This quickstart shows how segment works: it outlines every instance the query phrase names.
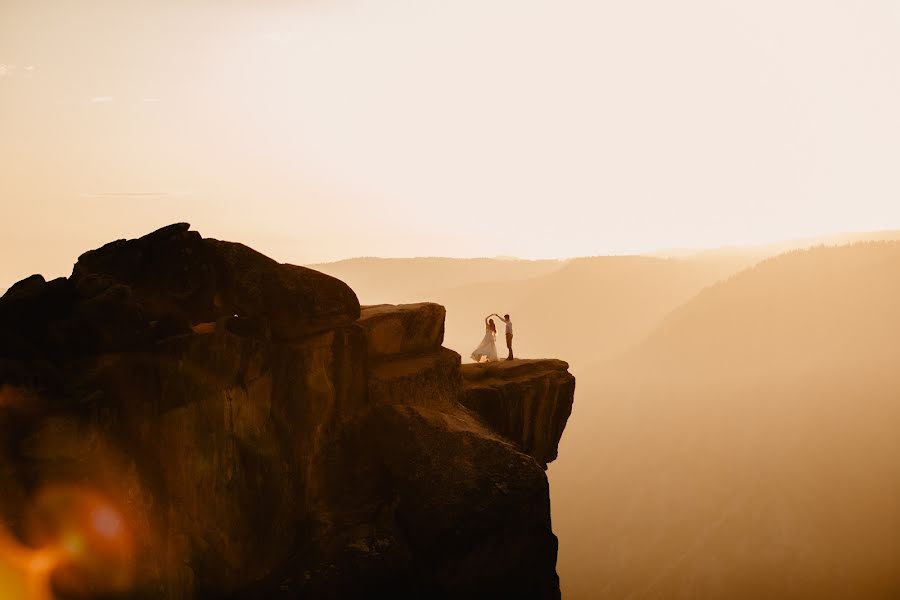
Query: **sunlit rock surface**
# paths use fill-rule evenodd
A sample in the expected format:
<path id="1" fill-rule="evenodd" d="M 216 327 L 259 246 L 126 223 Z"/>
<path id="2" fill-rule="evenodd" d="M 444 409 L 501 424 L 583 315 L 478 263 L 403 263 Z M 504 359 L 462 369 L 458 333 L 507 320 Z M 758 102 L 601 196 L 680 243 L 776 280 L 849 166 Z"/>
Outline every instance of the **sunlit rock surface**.
<path id="1" fill-rule="evenodd" d="M 551 530 L 547 479 L 542 468 L 563 426 L 542 407 L 508 419 L 514 424 L 531 415 L 560 429 L 532 447 L 491 422 L 483 410 L 471 411 L 458 355 L 442 347 L 445 309 L 433 304 L 360 308 L 353 291 L 340 281 L 308 269 L 279 264 L 242 245 L 205 239 L 180 223 L 135 240 L 118 241 L 81 256 L 71 277 L 47 282 L 37 275 L 13 286 L 0 301 L 0 476 L 0 528 L 37 547 L 59 548 L 67 576 L 53 580 L 63 593 L 151 598 L 229 598 L 496 597 L 557 598 L 556 539 Z M 109 564 L 129 578 L 105 578 L 97 543 L 97 533 L 63 530 L 51 519 L 35 520 L 33 498 L 61 483 L 116 510 L 103 527 L 118 522 L 133 545 Z M 507 375 L 535 386 L 528 397 L 539 404 L 541 388 L 558 400 L 564 392 L 556 369 L 523 368 Z"/>
<path id="2" fill-rule="evenodd" d="M 520 450 L 532 456 L 543 466 L 557 458 L 558 445 L 571 412 L 574 399 L 575 379 L 568 371 L 568 364 L 559 360 L 540 359 L 504 361 L 463 365 L 462 372 L 465 384 L 465 392 L 462 403 L 481 416 L 490 428 L 516 444 Z"/>
<path id="3" fill-rule="evenodd" d="M 369 356 L 376 360 L 383 358 L 413 353 L 421 353 L 435 350 L 441 347 L 444 337 L 445 307 L 432 303 L 419 303 L 403 305 L 376 305 L 363 307 L 359 321 L 366 331 L 367 348 Z"/>

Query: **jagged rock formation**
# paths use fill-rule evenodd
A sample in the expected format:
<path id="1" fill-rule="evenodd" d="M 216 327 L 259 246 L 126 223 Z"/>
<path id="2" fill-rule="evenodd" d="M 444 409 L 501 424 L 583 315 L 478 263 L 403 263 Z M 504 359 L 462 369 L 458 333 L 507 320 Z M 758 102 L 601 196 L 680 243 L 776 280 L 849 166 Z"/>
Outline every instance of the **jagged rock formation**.
<path id="1" fill-rule="evenodd" d="M 179 223 L 136 240 L 114 242 L 80 257 L 71 277 L 47 282 L 37 275 L 14 285 L 0 301 L 0 474 L 5 478 L 0 510 L 5 528 L 22 533 L 29 497 L 48 483 L 75 482 L 110 497 L 123 513 L 136 542 L 128 596 L 151 598 L 239 598 L 470 597 L 557 598 L 556 541 L 550 527 L 548 482 L 541 467 L 552 458 L 566 415 L 574 387 L 558 381 L 564 364 L 526 363 L 506 373 L 537 408 L 520 409 L 505 422 L 466 395 L 459 356 L 443 347 L 444 308 L 433 304 L 360 308 L 354 293 L 344 283 L 306 268 L 279 264 L 244 246 L 205 238 Z M 122 590 L 94 580 L 97 593 Z M 533 416 L 541 421 L 530 429 L 523 420 Z"/>
<path id="2" fill-rule="evenodd" d="M 558 445 L 571 412 L 576 380 L 568 371 L 568 364 L 557 359 L 506 361 L 466 365 L 461 368 L 465 384 L 464 405 L 480 415 L 491 428 L 516 444 L 520 450 L 534 457 L 544 468 L 557 457 Z"/>

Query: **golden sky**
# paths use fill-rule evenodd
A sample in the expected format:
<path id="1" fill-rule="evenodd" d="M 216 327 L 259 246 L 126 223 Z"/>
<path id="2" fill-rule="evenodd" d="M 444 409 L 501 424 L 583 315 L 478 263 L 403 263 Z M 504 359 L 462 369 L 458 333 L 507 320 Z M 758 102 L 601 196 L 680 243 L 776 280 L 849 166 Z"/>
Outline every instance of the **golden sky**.
<path id="1" fill-rule="evenodd" d="M 206 236 L 243 241 L 281 260 L 304 263 L 362 255 L 413 255 L 559 257 L 644 251 L 658 248 L 753 243 L 829 232 L 900 227 L 900 5 L 894 0 L 616 1 L 455 0 L 259 1 L 0 0 L 0 201 L 2 205 L 0 288 L 32 272 L 67 274 L 77 253 L 114 238 L 138 235 L 170 222 L 189 221 Z"/>

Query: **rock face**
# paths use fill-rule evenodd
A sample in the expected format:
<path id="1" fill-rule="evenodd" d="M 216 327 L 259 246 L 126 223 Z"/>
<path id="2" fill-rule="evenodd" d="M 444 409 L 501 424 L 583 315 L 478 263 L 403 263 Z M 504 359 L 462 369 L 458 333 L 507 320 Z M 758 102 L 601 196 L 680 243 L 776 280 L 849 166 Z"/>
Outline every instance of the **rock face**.
<path id="1" fill-rule="evenodd" d="M 179 223 L 136 240 L 114 242 L 80 257 L 70 278 L 51 281 L 35 276 L 13 286 L 0 301 L 0 475 L 0 527 L 38 543 L 29 526 L 31 498 L 47 487 L 65 482 L 103 495 L 121 512 L 134 543 L 128 581 L 96 579 L 79 587 L 77 575 L 56 582 L 64 593 L 162 599 L 217 598 L 505 597 L 557 598 L 556 539 L 550 528 L 548 481 L 542 468 L 553 456 L 575 385 L 566 385 L 564 362 L 510 363 L 475 383 L 457 354 L 443 348 L 444 308 L 433 304 L 360 308 L 354 292 L 338 280 L 304 268 L 279 264 L 244 246 L 204 238 Z M 495 390 L 514 415 L 505 419 L 479 399 L 478 386 Z"/>
<path id="2" fill-rule="evenodd" d="M 568 364 L 559 360 L 519 360 L 465 365 L 461 368 L 465 384 L 465 393 L 462 403 L 482 417 L 493 430 L 515 443 L 519 449 L 535 458 L 544 468 L 557 457 L 558 445 L 572 409 L 576 379 L 568 372 Z"/>
<path id="3" fill-rule="evenodd" d="M 364 307 L 359 322 L 365 327 L 367 334 L 367 348 L 369 356 L 375 359 L 400 355 L 433 351 L 442 345 L 444 334 L 444 322 L 446 314 L 444 307 L 434 303 L 421 303 L 406 305 L 381 305 Z"/>

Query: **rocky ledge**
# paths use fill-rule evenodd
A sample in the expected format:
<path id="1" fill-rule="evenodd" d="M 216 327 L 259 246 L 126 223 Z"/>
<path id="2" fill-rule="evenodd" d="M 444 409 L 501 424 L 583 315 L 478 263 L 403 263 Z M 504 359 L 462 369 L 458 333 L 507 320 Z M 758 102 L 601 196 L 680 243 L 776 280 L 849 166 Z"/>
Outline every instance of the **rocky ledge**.
<path id="1" fill-rule="evenodd" d="M 543 468 L 553 457 L 573 400 L 574 382 L 561 361 L 522 361 L 461 367 L 459 355 L 443 347 L 444 308 L 434 304 L 360 307 L 354 292 L 342 282 L 309 269 L 278 263 L 243 245 L 206 239 L 179 223 L 135 240 L 120 240 L 81 256 L 70 277 L 48 282 L 36 275 L 13 286 L 0 301 L 0 573 L 16 566 L 4 561 L 5 531 L 33 548 L 58 548 L 53 587 L 66 597 L 191 598 L 459 598 L 482 597 L 559 598 L 555 539 L 551 529 L 548 482 Z M 98 512 L 99 497 L 113 513 Z"/>
<path id="2" fill-rule="evenodd" d="M 558 446 L 573 405 L 575 378 L 568 371 L 568 364 L 562 360 L 541 359 L 537 360 L 518 360 L 464 365 L 461 372 L 466 386 L 462 404 L 481 416 L 492 429 L 515 443 L 521 451 L 530 455 L 544 467 L 557 458 Z"/>

